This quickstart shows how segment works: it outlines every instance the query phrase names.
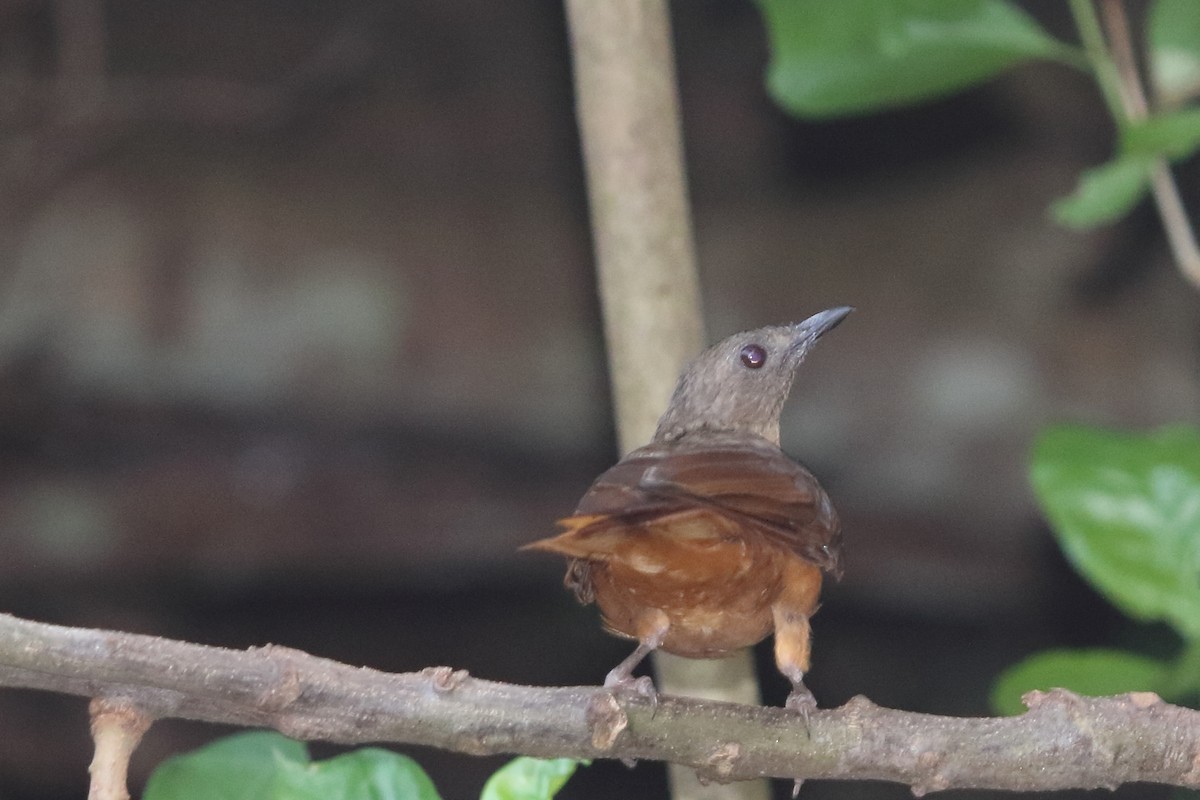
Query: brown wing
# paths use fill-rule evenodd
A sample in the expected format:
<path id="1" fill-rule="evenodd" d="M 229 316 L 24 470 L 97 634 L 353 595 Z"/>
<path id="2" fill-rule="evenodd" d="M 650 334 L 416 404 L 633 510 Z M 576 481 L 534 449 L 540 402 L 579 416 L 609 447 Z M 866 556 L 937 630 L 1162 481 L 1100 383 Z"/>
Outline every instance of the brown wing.
<path id="1" fill-rule="evenodd" d="M 598 478 L 579 505 L 572 519 L 584 523 L 575 528 L 578 535 L 600 534 L 611 525 L 629 526 L 641 519 L 651 519 L 703 505 L 742 524 L 840 578 L 841 572 L 841 526 L 829 499 L 812 474 L 769 443 L 754 441 L 749 443 L 724 441 L 675 447 L 651 446 L 634 452 Z"/>

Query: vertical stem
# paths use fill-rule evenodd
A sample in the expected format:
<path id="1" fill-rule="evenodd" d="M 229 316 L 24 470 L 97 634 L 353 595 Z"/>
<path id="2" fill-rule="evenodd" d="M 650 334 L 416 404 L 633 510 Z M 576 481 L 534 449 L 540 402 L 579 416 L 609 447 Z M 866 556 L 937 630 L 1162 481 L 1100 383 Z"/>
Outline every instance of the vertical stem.
<path id="1" fill-rule="evenodd" d="M 598 275 L 620 446 L 623 453 L 649 441 L 684 364 L 702 349 L 705 339 L 684 172 L 674 65 L 666 0 L 565 0 L 573 55 L 578 117 L 586 170 Z M 671 693 L 741 702 L 759 702 L 751 652 L 746 651 L 723 661 L 686 660 L 655 652 L 659 688 Z M 670 767 L 673 797 L 766 799 L 769 787 L 764 781 L 702 787 L 691 770 Z"/>
<path id="2" fill-rule="evenodd" d="M 705 340 L 684 173 L 673 58 L 665 2 L 646 0 L 569 0 L 566 4 L 573 51 L 578 115 L 588 182 L 592 227 L 620 446 L 623 453 L 649 441 L 684 364 L 704 347 Z"/>
<path id="3" fill-rule="evenodd" d="M 1120 76 L 1106 46 L 1102 29 L 1091 0 L 1070 0 L 1069 6 L 1088 59 L 1111 116 L 1120 126 L 1126 119 L 1125 107 Z"/>
<path id="4" fill-rule="evenodd" d="M 1119 80 L 1120 96 L 1125 113 L 1131 120 L 1143 120 L 1150 114 L 1140 78 L 1127 17 L 1120 0 L 1101 0 L 1102 23 L 1107 33 L 1110 54 Z"/>
<path id="5" fill-rule="evenodd" d="M 1177 265 L 1187 280 L 1200 290 L 1200 249 L 1178 189 L 1165 159 L 1159 159 L 1152 168 L 1151 183 L 1156 204 L 1165 228 L 1174 259 Z"/>

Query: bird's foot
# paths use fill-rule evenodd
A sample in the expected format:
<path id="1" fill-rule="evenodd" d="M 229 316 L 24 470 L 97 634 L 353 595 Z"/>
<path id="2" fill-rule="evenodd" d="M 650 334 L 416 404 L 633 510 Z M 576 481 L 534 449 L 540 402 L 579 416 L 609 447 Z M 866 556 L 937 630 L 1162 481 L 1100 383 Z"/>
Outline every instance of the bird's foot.
<path id="1" fill-rule="evenodd" d="M 791 710 L 797 711 L 801 714 L 807 734 L 811 739 L 810 717 L 811 713 L 817 710 L 817 704 L 814 696 L 800 680 L 795 680 L 793 684 L 793 690 L 788 696 L 785 702 L 785 707 Z M 801 778 L 796 778 L 793 783 L 791 795 L 792 799 L 796 800 L 803 782 Z"/>
<path id="2" fill-rule="evenodd" d="M 792 691 L 788 696 L 785 703 L 786 708 L 800 712 L 806 716 L 812 712 L 817 710 L 817 704 L 814 696 L 802 683 Z"/>
<path id="3" fill-rule="evenodd" d="M 635 678 L 631 675 L 618 672 L 614 670 L 606 676 L 604 683 L 605 688 L 615 692 L 633 692 L 643 697 L 657 700 L 657 690 L 651 678 L 647 676 Z"/>
<path id="4" fill-rule="evenodd" d="M 647 700 L 651 706 L 652 719 L 657 712 L 658 702 L 658 694 L 655 686 L 651 678 L 647 676 L 635 678 L 627 673 L 619 674 L 616 668 L 605 679 L 604 688 L 615 694 L 632 694 L 641 699 Z"/>
<path id="5" fill-rule="evenodd" d="M 814 695 L 801 683 L 795 683 L 792 691 L 788 696 L 785 704 L 786 708 L 801 713 L 806 729 L 809 729 L 810 715 L 817 710 L 817 704 Z"/>
<path id="6" fill-rule="evenodd" d="M 638 645 L 632 653 L 609 672 L 604 680 L 604 687 L 614 694 L 632 692 L 651 702 L 656 712 L 658 702 L 658 693 L 650 677 L 633 678 L 632 673 L 645 657 L 660 646 L 669 628 L 669 620 L 665 612 L 653 608 L 645 621 L 652 624 L 641 637 Z"/>

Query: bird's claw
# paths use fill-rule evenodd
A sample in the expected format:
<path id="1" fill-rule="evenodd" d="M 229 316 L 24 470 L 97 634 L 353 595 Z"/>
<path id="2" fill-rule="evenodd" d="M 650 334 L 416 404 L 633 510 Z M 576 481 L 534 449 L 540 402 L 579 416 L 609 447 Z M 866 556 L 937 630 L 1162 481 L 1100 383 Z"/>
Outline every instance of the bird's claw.
<path id="1" fill-rule="evenodd" d="M 652 679 L 648 676 L 635 678 L 629 675 L 616 675 L 609 673 L 604 682 L 604 688 L 619 691 L 633 691 L 644 697 L 657 697 L 657 691 Z"/>
<path id="2" fill-rule="evenodd" d="M 800 713 L 808 736 L 811 738 L 810 714 L 818 709 L 814 695 L 801 683 L 797 683 L 785 701 L 786 708 Z M 796 778 L 793 783 L 791 795 L 792 799 L 796 800 L 803 782 L 802 778 Z"/>
<path id="3" fill-rule="evenodd" d="M 803 719 L 805 727 L 811 737 L 810 720 L 810 715 L 817 710 L 817 704 L 812 692 L 801 684 L 795 688 L 788 696 L 784 706 L 788 709 L 799 712 Z"/>
<path id="4" fill-rule="evenodd" d="M 628 675 L 622 676 L 615 676 L 611 673 L 605 678 L 604 687 L 615 694 L 620 693 L 631 693 L 641 698 L 649 701 L 654 711 L 657 711 L 658 699 L 658 693 L 652 679 L 648 676 L 644 676 L 636 678 Z"/>

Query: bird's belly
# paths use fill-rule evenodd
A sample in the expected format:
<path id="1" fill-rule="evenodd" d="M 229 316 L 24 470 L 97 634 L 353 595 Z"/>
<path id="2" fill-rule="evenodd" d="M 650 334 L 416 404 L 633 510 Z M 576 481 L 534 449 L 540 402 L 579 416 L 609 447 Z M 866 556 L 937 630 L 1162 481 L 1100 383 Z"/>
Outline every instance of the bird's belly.
<path id="1" fill-rule="evenodd" d="M 749 613 L 732 613 L 724 609 L 693 608 L 677 613 L 667 613 L 671 621 L 671 626 L 661 646 L 663 650 L 682 656 L 696 658 L 718 658 L 738 649 L 755 644 L 767 636 L 773 630 L 773 620 L 769 608 Z"/>
<path id="2" fill-rule="evenodd" d="M 595 596 L 608 628 L 618 634 L 640 639 L 647 635 L 645 626 L 656 610 L 665 613 L 670 624 L 660 647 L 669 652 L 688 657 L 719 657 L 762 640 L 773 628 L 771 605 L 778 599 L 782 585 L 781 569 L 783 557 L 769 548 L 740 538 L 664 538 L 650 536 L 634 539 L 593 573 Z"/>

